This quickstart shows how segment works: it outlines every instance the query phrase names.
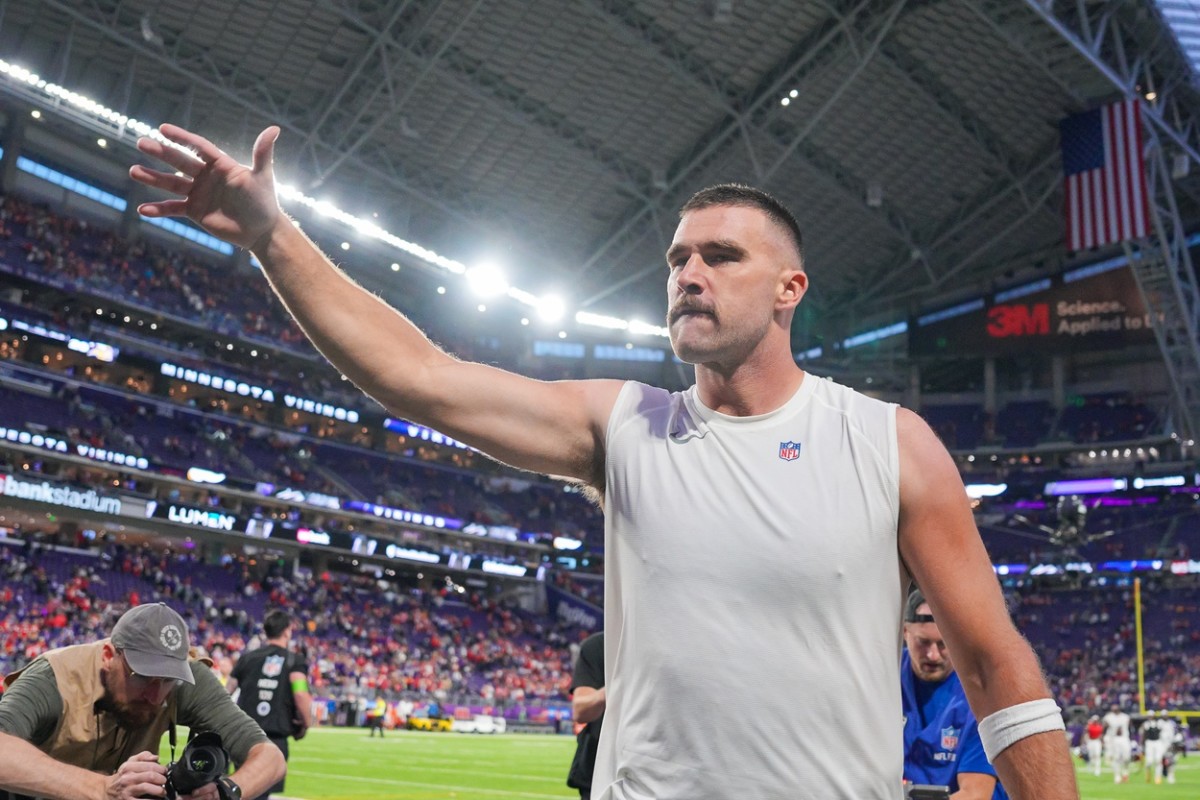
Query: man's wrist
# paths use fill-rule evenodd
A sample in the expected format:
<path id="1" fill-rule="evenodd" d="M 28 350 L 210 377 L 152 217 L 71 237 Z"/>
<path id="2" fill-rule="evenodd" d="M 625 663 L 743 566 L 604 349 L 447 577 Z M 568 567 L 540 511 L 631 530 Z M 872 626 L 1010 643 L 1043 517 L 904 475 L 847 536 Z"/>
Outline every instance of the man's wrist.
<path id="1" fill-rule="evenodd" d="M 272 251 L 277 250 L 280 245 L 280 238 L 290 233 L 294 233 L 297 229 L 296 223 L 280 208 L 271 226 L 255 241 L 246 248 L 263 262 L 271 257 Z"/>

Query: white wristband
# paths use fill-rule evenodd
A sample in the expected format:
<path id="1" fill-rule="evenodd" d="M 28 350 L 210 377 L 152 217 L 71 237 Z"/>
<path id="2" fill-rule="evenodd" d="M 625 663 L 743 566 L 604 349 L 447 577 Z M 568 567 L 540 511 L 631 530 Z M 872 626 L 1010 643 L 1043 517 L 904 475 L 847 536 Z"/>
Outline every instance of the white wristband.
<path id="1" fill-rule="evenodd" d="M 1065 729 L 1059 706 L 1051 699 L 1046 698 L 1026 702 L 998 710 L 979 722 L 978 727 L 981 741 L 989 762 L 993 762 L 996 757 L 1008 747 L 1021 739 L 1044 732 Z"/>

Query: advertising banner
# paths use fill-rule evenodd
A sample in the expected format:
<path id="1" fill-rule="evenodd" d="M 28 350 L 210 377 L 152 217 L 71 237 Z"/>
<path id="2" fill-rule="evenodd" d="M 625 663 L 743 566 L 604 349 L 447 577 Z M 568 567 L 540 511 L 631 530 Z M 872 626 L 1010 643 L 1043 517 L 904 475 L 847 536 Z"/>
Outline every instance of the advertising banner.
<path id="1" fill-rule="evenodd" d="M 937 313 L 928 314 L 909 325 L 909 355 L 1009 355 L 1028 352 L 1063 353 L 1090 350 L 1116 349 L 1155 342 L 1151 322 L 1129 266 L 1123 266 L 1074 280 L 1049 282 L 1046 288 L 999 302 L 995 297 L 965 313 L 947 317 Z"/>
<path id="2" fill-rule="evenodd" d="M 601 609 L 553 586 L 547 584 L 545 588 L 549 609 L 551 614 L 565 623 L 577 625 L 587 630 L 596 631 L 603 630 L 603 613 Z"/>

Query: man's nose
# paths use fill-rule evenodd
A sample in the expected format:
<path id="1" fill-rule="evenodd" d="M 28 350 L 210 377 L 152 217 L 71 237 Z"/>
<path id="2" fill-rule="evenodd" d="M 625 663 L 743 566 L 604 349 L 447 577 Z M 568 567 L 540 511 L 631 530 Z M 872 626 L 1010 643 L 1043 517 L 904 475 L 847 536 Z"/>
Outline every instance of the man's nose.
<path id="1" fill-rule="evenodd" d="M 697 294 L 703 291 L 703 270 L 705 266 L 703 259 L 699 254 L 692 254 L 676 275 L 677 285 L 681 291 L 691 294 Z"/>

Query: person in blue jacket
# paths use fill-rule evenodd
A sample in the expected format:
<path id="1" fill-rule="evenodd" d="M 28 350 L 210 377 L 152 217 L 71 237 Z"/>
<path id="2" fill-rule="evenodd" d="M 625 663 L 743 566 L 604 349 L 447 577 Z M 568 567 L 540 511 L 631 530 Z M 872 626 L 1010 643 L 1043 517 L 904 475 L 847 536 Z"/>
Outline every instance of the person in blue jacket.
<path id="1" fill-rule="evenodd" d="M 1007 800 L 1008 796 L 1000 784 L 994 767 L 988 762 L 979 735 L 976 718 L 969 708 L 966 696 L 929 606 L 918 589 L 910 595 L 906 604 L 903 627 L 905 647 L 901 662 L 901 680 L 904 723 L 904 780 L 914 784 L 942 785 L 950 787 L 952 800 Z"/>

